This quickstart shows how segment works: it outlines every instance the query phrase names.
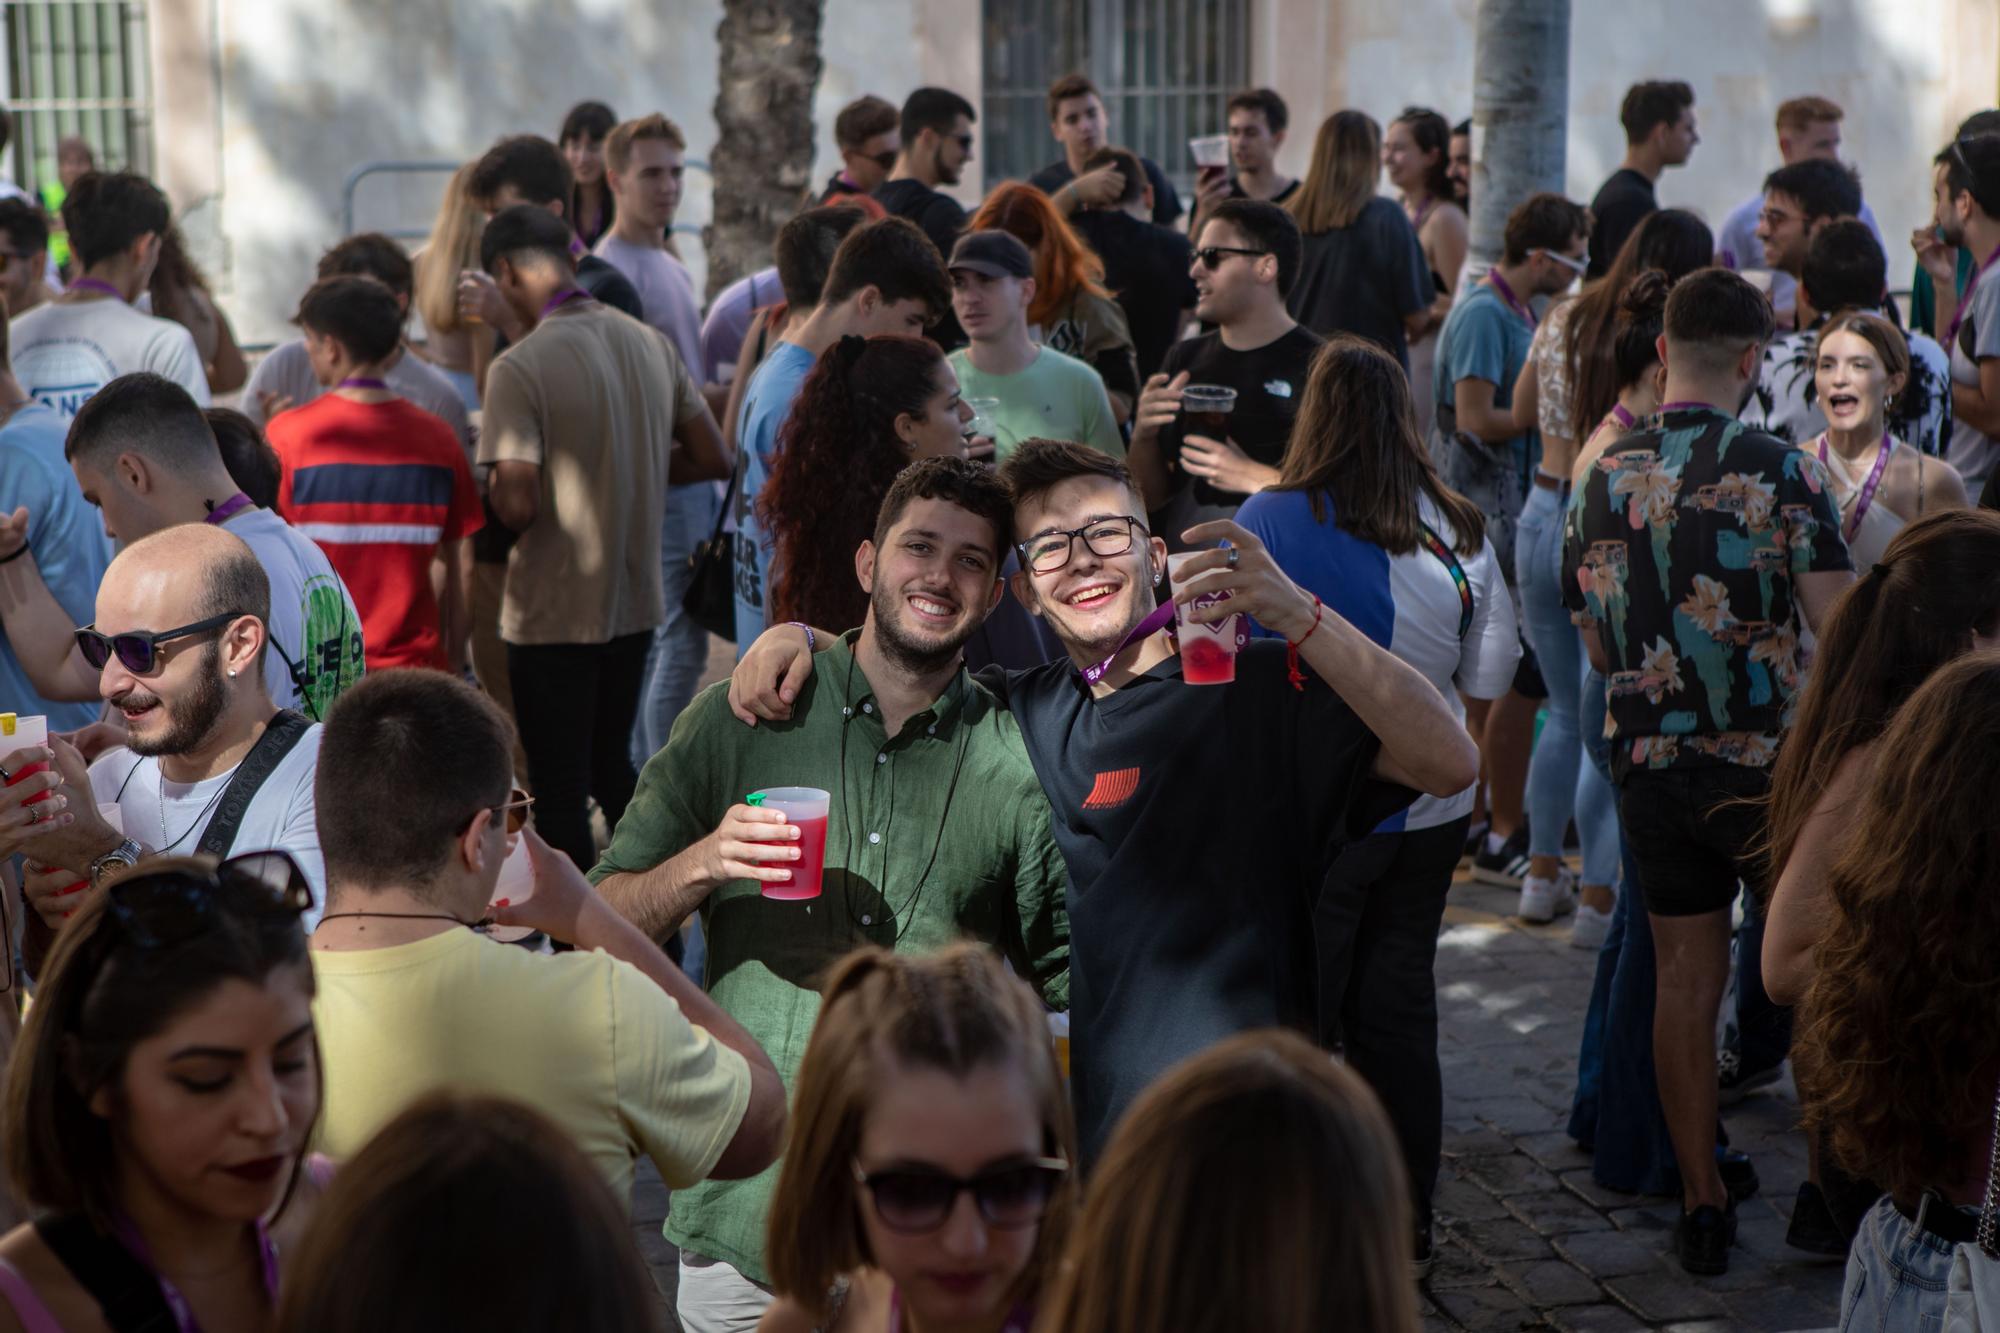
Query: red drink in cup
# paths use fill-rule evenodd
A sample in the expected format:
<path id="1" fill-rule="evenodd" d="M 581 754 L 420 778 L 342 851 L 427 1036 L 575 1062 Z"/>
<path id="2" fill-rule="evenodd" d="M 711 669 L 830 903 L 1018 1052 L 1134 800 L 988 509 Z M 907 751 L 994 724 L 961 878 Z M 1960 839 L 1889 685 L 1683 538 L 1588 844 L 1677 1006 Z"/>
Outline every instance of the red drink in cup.
<path id="1" fill-rule="evenodd" d="M 761 895 L 775 900 L 792 901 L 814 899 L 821 895 L 830 798 L 830 793 L 822 789 L 787 787 L 766 789 L 751 795 L 748 803 L 784 813 L 787 823 L 800 828 L 800 838 L 795 845 L 801 853 L 799 859 L 784 866 L 790 872 L 786 880 L 762 882 Z"/>
<path id="2" fill-rule="evenodd" d="M 1235 679 L 1237 655 L 1242 641 L 1243 616 L 1234 614 L 1212 624 L 1190 620 L 1190 611 L 1228 601 L 1229 593 L 1203 595 L 1176 606 L 1176 628 L 1184 682 L 1193 685 L 1231 684 Z M 1203 552 L 1185 552 L 1167 557 L 1170 585 L 1177 594 L 1181 586 L 1172 580 L 1181 565 Z"/>
<path id="3" fill-rule="evenodd" d="M 0 713 L 0 760 L 13 751 L 34 747 L 46 747 L 48 742 L 46 720 L 43 716 L 18 716 L 12 713 Z M 31 775 L 46 771 L 50 765 L 45 761 L 24 765 L 13 771 L 6 784 L 11 786 Z M 49 793 L 45 792 L 27 800 L 26 804 L 33 804 L 48 799 Z"/>

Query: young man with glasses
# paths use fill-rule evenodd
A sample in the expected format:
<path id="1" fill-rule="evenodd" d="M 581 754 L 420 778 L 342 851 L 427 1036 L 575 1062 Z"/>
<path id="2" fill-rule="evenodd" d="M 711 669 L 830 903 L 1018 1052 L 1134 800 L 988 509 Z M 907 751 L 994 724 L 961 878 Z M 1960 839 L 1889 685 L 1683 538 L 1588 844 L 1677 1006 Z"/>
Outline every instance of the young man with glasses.
<path id="1" fill-rule="evenodd" d="M 1797 302 L 1797 281 L 1802 275 L 1810 241 L 1819 228 L 1833 220 L 1857 216 L 1862 204 L 1861 184 L 1852 170 L 1831 159 L 1814 156 L 1780 168 L 1767 176 L 1755 233 L 1767 267 L 1790 280 L 1792 299 L 1778 306 L 1774 287 L 1772 294 L 1781 329 L 1811 323 L 1816 312 Z"/>
<path id="2" fill-rule="evenodd" d="M 882 504 L 874 536 L 853 555 L 856 579 L 871 595 L 863 627 L 845 636 L 812 636 L 826 650 L 815 685 L 800 692 L 789 724 L 746 729 L 732 716 L 725 686 L 700 694 L 642 777 L 638 791 L 592 876 L 607 902 L 656 939 L 699 910 L 709 950 L 709 992 L 768 1048 L 788 1084 L 797 1070 L 818 1008 L 817 986 L 827 966 L 860 944 L 923 952 L 967 936 L 997 950 L 1058 1009 L 1067 1001 L 1067 927 L 1062 908 L 1063 869 L 1043 796 L 1014 720 L 966 675 L 962 649 L 997 603 L 1012 511 L 1005 490 L 987 466 L 935 457 L 903 470 Z M 679 1321 L 691 1333 L 752 1328 L 769 1298 L 763 1241 L 774 1172 L 752 1181 L 707 1184 L 676 1194 L 666 1235 L 681 1250 Z M 831 794 L 820 895 L 810 904 L 760 896 L 763 883 L 788 877 L 799 858 L 799 826 L 745 797 L 779 785 L 816 787 Z"/>
<path id="3" fill-rule="evenodd" d="M 146 855 L 228 854 L 231 849 L 284 851 L 303 869 L 317 896 L 325 891 L 313 783 L 322 728 L 272 704 L 259 665 L 268 648 L 271 586 L 254 552 L 238 538 L 213 525 L 187 523 L 128 545 L 111 564 L 97 593 L 94 622 L 72 635 L 80 657 L 89 660 L 99 693 L 123 719 L 129 737 L 87 769 L 75 748 L 57 738 L 43 751 L 0 755 L 0 766 L 16 774 L 26 763 L 54 761 L 54 770 L 0 790 L 0 809 L 18 807 L 58 775 L 55 795 L 30 807 L 40 818 L 23 828 L 1 814 L 0 856 L 22 851 L 30 859 L 22 886 L 33 909 L 22 944 L 31 972 L 86 888 Z M 119 808 L 115 827 L 100 814 L 100 804 Z"/>
<path id="4" fill-rule="evenodd" d="M 1138 403 L 1129 462 L 1155 513 L 1155 527 L 1175 551 L 1183 528 L 1232 515 L 1246 497 L 1275 483 L 1312 359 L 1323 340 L 1291 318 L 1285 302 L 1299 269 L 1302 241 L 1293 216 L 1274 203 L 1226 198 L 1207 210 L 1190 271 L 1197 298 L 1195 314 L 1216 330 L 1170 347 L 1161 372 L 1149 378 Z M 1189 424 L 1182 392 L 1190 385 L 1224 387 L 1235 394 L 1224 437 L 1216 438 Z"/>
<path id="5" fill-rule="evenodd" d="M 1165 629 L 1174 611 L 1155 602 L 1167 545 L 1143 523 L 1141 499 L 1123 463 L 1071 442 L 1027 441 L 1002 467 L 1022 566 L 1010 589 L 1057 634 L 1068 658 L 1022 672 L 983 671 L 978 679 L 1011 709 L 1047 798 L 1068 874 L 1071 939 L 1072 1087 L 1084 1160 L 1099 1154 L 1114 1123 L 1143 1087 L 1176 1061 L 1240 1031 L 1277 1025 L 1314 1033 L 1318 1008 L 1311 908 L 1336 853 L 1423 792 L 1445 797 L 1475 780 L 1478 756 L 1463 727 L 1429 682 L 1290 581 L 1251 533 L 1229 521 L 1179 534 L 1192 545 L 1228 541 L 1188 562 L 1172 587 L 1178 601 L 1227 592 L 1228 603 L 1195 607 L 1197 621 L 1242 612 L 1284 639 L 1245 644 L 1231 685 L 1190 687 Z M 743 717 L 787 718 L 815 665 L 800 629 L 770 630 L 739 666 L 732 687 Z"/>
<path id="6" fill-rule="evenodd" d="M 901 147 L 900 114 L 896 107 L 878 96 L 866 95 L 844 106 L 834 122 L 834 139 L 843 165 L 830 178 L 816 203 L 823 205 L 835 202 L 846 196 L 871 195 L 886 181 L 895 164 Z"/>
<path id="7" fill-rule="evenodd" d="M 412 1101 L 441 1087 L 516 1098 L 558 1121 L 625 1200 L 639 1156 L 651 1158 L 669 1187 L 679 1191 L 707 1178 L 751 1176 L 775 1159 L 786 1120 L 783 1088 L 762 1048 L 652 942 L 598 898 L 570 860 L 523 826 L 529 799 L 510 787 L 512 730 L 489 698 L 443 673 L 395 669 L 361 683 L 325 729 L 318 791 L 330 897 L 311 944 L 326 1102 L 319 1130 L 326 1152 L 348 1158 Z M 532 895 L 492 909 L 505 924 L 533 927 L 576 947 L 553 957 L 498 942 L 474 928 L 488 917 L 499 869 L 518 838 L 534 872 Z"/>

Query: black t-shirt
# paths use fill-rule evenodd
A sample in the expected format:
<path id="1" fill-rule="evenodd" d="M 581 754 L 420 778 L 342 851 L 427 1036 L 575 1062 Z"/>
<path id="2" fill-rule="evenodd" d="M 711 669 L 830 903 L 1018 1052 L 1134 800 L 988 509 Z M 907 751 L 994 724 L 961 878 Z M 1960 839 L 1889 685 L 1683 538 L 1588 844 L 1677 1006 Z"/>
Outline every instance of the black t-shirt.
<path id="1" fill-rule="evenodd" d="M 1126 313 L 1142 380 L 1159 370 L 1169 348 L 1179 338 L 1183 313 L 1195 304 L 1195 290 L 1190 272 L 1192 243 L 1178 231 L 1118 211 L 1080 210 L 1070 218 L 1073 227 L 1105 263 L 1105 283 Z"/>
<path id="2" fill-rule="evenodd" d="M 1267 201 L 1274 204 L 1283 205 L 1300 189 L 1301 181 L 1293 179 L 1281 191 Z M 1246 199 L 1251 197 L 1241 186 L 1239 179 L 1233 176 L 1229 178 L 1227 198 Z"/>
<path id="3" fill-rule="evenodd" d="M 1170 377 L 1187 370 L 1190 384 L 1211 384 L 1235 389 L 1237 397 L 1229 419 L 1228 437 L 1255 461 L 1280 467 L 1305 385 L 1308 369 L 1323 340 L 1301 324 L 1271 343 L 1251 350 L 1234 350 L 1225 345 L 1219 331 L 1178 342 L 1168 350 L 1162 369 Z M 1161 429 L 1159 444 L 1163 459 L 1177 478 L 1185 424 L 1185 415 Z M 1195 500 L 1202 505 L 1234 505 L 1247 498 L 1243 494 L 1219 490 L 1204 480 L 1194 480 Z"/>
<path id="4" fill-rule="evenodd" d="M 966 211 L 957 201 L 915 179 L 904 178 L 886 182 L 876 190 L 874 196 L 892 216 L 903 217 L 917 224 L 939 249 L 941 255 L 948 259 L 967 219 Z"/>
<path id="5" fill-rule="evenodd" d="M 1173 185 L 1158 164 L 1148 158 L 1140 157 L 1141 164 L 1154 192 L 1153 221 L 1164 226 L 1170 226 L 1181 217 L 1183 207 Z M 1029 178 L 1029 184 L 1052 196 L 1075 177 L 1065 158 L 1042 169 Z"/>
<path id="6" fill-rule="evenodd" d="M 1651 213 L 1659 210 L 1653 181 L 1636 170 L 1621 167 L 1604 182 L 1591 203 L 1593 224 L 1588 246 L 1589 264 L 1587 276 L 1593 278 L 1603 275 L 1633 230 Z"/>
<path id="7" fill-rule="evenodd" d="M 979 675 L 1011 707 L 1051 806 L 1051 825 L 1069 872 L 1072 1089 L 1084 1159 L 1096 1158 L 1118 1118 L 1146 1085 L 1174 1063 L 1238 1032 L 1280 1024 L 1312 1034 L 1317 1013 L 1312 908 L 1337 851 L 1413 800 L 1415 793 L 1369 775 L 1380 744 L 1330 688 L 1309 675 L 1303 692 L 1290 687 L 1283 644 L 1260 639 L 1245 646 L 1231 686 L 1188 686 L 1174 657 L 1103 699 L 1095 699 L 1067 659 L 1023 672 Z"/>
<path id="8" fill-rule="evenodd" d="M 1407 372 L 1408 359 L 1405 317 L 1425 311 L 1435 299 L 1433 280 L 1414 227 L 1398 202 L 1382 197 L 1371 198 L 1350 225 L 1303 235 L 1302 264 L 1287 303 L 1294 319 L 1325 337 L 1340 331 L 1367 338 L 1395 355 Z"/>

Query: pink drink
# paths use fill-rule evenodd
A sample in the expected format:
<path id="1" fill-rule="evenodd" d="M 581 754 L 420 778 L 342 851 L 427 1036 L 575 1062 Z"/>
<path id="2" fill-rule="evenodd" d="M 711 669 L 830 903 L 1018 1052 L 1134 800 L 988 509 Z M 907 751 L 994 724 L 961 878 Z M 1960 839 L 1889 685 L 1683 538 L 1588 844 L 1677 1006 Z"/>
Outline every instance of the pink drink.
<path id="1" fill-rule="evenodd" d="M 1235 680 L 1236 654 L 1205 637 L 1185 641 L 1181 651 L 1183 678 L 1187 683 L 1201 685 L 1231 683 Z"/>
<path id="2" fill-rule="evenodd" d="M 1243 616 L 1233 614 L 1211 624 L 1191 620 L 1190 613 L 1229 600 L 1228 593 L 1209 593 L 1176 606 L 1176 630 L 1184 682 L 1193 686 L 1234 683 L 1236 671 L 1236 659 L 1242 640 Z M 1168 556 L 1169 584 L 1177 594 L 1183 586 L 1171 581 L 1182 564 L 1204 552 L 1185 552 Z M 1197 577 L 1212 578 L 1212 570 Z"/>
<path id="3" fill-rule="evenodd" d="M 770 863 L 772 868 L 786 869 L 789 873 L 785 880 L 761 882 L 761 895 L 774 900 L 793 901 L 814 899 L 821 895 L 831 795 L 823 789 L 802 788 L 773 788 L 752 794 L 751 803 L 783 814 L 787 823 L 800 829 L 800 837 L 794 845 L 800 853 L 798 860 L 787 863 Z"/>
<path id="4" fill-rule="evenodd" d="M 10 713 L 0 713 L 0 758 L 15 751 L 33 747 L 47 747 L 47 721 L 42 716 L 20 716 Z M 46 771 L 51 766 L 45 761 L 24 765 L 13 772 L 6 785 L 11 786 L 32 775 Z M 46 800 L 51 793 L 45 792 L 28 799 L 24 804 L 34 804 Z"/>

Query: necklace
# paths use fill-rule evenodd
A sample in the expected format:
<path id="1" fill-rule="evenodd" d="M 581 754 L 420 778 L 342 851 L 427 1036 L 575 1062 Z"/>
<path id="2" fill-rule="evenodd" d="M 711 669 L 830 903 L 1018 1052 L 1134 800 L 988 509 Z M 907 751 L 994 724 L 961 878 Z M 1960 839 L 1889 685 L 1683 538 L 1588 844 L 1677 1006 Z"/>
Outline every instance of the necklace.
<path id="1" fill-rule="evenodd" d="M 169 853 L 203 824 L 229 786 L 226 776 L 220 782 L 217 789 L 183 833 L 161 848 L 158 853 L 163 855 Z M 156 758 L 159 781 L 156 791 L 161 832 L 163 836 L 167 833 L 168 827 L 164 788 L 166 777 Z"/>
<path id="2" fill-rule="evenodd" d="M 473 924 L 450 914 L 436 913 L 415 913 L 372 911 L 350 911 L 327 914 L 320 919 L 322 923 L 341 919 L 364 918 L 398 919 L 403 920 L 437 920 L 448 921 L 456 925 L 470 928 Z"/>

